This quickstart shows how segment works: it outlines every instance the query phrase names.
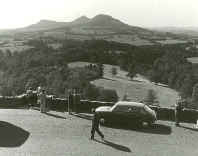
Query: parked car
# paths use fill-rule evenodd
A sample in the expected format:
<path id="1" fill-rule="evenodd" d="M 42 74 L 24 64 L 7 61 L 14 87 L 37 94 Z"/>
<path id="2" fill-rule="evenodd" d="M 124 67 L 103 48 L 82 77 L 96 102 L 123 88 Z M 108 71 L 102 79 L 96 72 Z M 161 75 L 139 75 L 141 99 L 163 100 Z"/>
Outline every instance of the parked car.
<path id="1" fill-rule="evenodd" d="M 100 114 L 100 118 L 104 121 L 104 124 L 115 123 L 127 123 L 128 125 L 135 124 L 141 125 L 145 122 L 149 125 L 153 124 L 157 119 L 156 115 L 157 116 L 155 111 L 150 108 L 146 105 L 142 103 L 135 102 L 121 101 L 120 101 L 115 104 L 115 105 L 111 107 L 107 106 L 104 106 L 96 108 L 96 113 L 98 113 Z"/>

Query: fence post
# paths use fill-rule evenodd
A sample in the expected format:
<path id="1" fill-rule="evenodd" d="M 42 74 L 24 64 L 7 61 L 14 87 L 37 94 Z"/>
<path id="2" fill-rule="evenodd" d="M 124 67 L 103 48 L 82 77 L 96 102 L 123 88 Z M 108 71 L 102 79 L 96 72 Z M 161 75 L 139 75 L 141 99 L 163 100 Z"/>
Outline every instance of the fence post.
<path id="1" fill-rule="evenodd" d="M 77 112 L 77 89 L 74 89 L 73 99 L 74 111 L 76 114 Z"/>
<path id="2" fill-rule="evenodd" d="M 72 110 L 73 111 L 72 109 L 71 111 L 73 104 L 73 97 L 72 90 L 68 90 L 68 99 L 67 97 L 68 105 L 68 112 L 70 115 Z"/>
<path id="3" fill-rule="evenodd" d="M 80 112 L 79 111 L 80 105 L 80 101 L 81 97 L 80 99 L 81 94 L 79 93 L 77 94 L 76 95 L 76 113 Z"/>

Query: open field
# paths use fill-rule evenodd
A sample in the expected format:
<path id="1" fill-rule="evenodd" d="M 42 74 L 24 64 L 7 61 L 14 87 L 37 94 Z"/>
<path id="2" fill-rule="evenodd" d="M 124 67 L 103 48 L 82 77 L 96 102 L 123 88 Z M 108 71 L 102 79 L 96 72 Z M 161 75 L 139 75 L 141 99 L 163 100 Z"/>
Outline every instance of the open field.
<path id="1" fill-rule="evenodd" d="M 0 50 L 4 52 L 8 50 L 10 50 L 12 52 L 18 51 L 19 52 L 30 49 L 30 48 L 34 48 L 31 46 L 26 45 L 25 46 L 24 41 L 14 41 L 10 40 L 10 41 L 3 42 L 2 40 L 2 44 L 0 41 L 1 45 L 0 43 Z"/>
<path id="2" fill-rule="evenodd" d="M 1 134 L 0 147 L 0 155 L 5 156 L 80 156 L 107 156 L 105 155 L 114 156 L 164 156 L 198 156 L 198 151 L 197 147 L 198 139 L 198 131 L 194 129 L 192 124 L 182 124 L 182 127 L 175 127 L 173 122 L 162 121 L 158 121 L 153 128 L 145 127 L 141 129 L 134 128 L 130 129 L 126 129 L 122 127 L 113 128 L 107 127 L 101 127 L 102 132 L 104 133 L 106 142 L 101 140 L 96 133 L 96 141 L 89 141 L 91 125 L 91 121 L 87 119 L 81 118 L 65 113 L 50 111 L 49 114 L 42 114 L 35 110 L 19 110 L 0 109 L 1 118 L 0 125 Z M 82 118 L 85 115 L 81 114 Z"/>
<path id="3" fill-rule="evenodd" d="M 192 58 L 187 58 L 187 60 L 193 64 L 198 64 L 198 57 L 190 57 Z"/>
<path id="4" fill-rule="evenodd" d="M 178 94 L 175 90 L 169 88 L 164 85 L 160 84 L 155 84 L 149 81 L 143 77 L 139 75 L 132 80 L 131 80 L 127 77 L 126 76 L 127 72 L 122 70 L 117 66 L 107 65 L 105 63 L 104 68 L 104 75 L 102 79 L 99 79 L 91 82 L 97 86 L 103 87 L 109 89 L 115 89 L 121 101 L 124 96 L 124 94 L 126 94 L 128 99 L 132 101 L 140 101 L 142 100 L 146 97 L 148 89 L 152 89 L 156 91 L 157 96 L 160 106 L 165 107 L 170 107 L 174 105 L 176 101 Z M 69 63 L 69 67 L 81 67 L 86 65 L 90 63 L 84 62 L 75 62 L 70 64 Z M 117 68 L 118 74 L 114 77 L 111 73 L 112 66 L 113 67 Z"/>
<path id="5" fill-rule="evenodd" d="M 182 44 L 187 43 L 187 41 L 179 40 L 175 40 L 177 39 L 173 40 L 175 39 L 167 39 L 169 40 L 156 41 L 157 42 L 163 44 Z"/>
<path id="6" fill-rule="evenodd" d="M 14 46 L 0 47 L 0 49 L 1 51 L 6 52 L 8 50 L 12 51 L 10 52 L 15 52 L 15 51 L 19 52 L 30 49 L 31 47 L 32 49 L 32 47 L 25 45 L 21 46 Z"/>

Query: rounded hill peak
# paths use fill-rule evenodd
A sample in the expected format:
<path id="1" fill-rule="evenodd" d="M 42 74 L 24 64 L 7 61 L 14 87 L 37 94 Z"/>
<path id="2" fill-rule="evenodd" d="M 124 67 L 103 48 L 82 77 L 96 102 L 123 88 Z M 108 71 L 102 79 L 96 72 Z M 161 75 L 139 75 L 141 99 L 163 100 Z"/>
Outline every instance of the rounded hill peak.
<path id="1" fill-rule="evenodd" d="M 111 28 L 120 27 L 122 25 L 124 25 L 122 22 L 116 19 L 111 16 L 103 14 L 100 14 L 96 16 L 91 19 L 89 23 L 90 26 L 99 26 Z"/>
<path id="2" fill-rule="evenodd" d="M 89 22 L 90 19 L 86 16 L 82 16 L 78 18 L 71 23 L 73 24 L 83 24 Z"/>
<path id="3" fill-rule="evenodd" d="M 92 20 L 97 19 L 113 19 L 113 17 L 109 15 L 103 14 L 98 14 L 100 15 L 96 15 L 95 18 L 94 16 Z"/>

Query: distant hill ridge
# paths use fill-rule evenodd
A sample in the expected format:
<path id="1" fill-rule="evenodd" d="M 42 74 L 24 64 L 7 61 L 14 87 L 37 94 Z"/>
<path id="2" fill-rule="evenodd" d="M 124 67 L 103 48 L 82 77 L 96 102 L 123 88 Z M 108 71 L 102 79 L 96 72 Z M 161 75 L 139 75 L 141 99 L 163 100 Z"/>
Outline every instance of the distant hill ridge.
<path id="1" fill-rule="evenodd" d="M 116 19 L 111 16 L 103 14 L 99 14 L 92 18 L 91 19 L 85 16 L 82 16 L 78 18 L 71 22 L 58 22 L 51 20 L 40 20 L 39 22 L 23 28 L 16 29 L 16 31 L 21 31 L 19 32 L 28 31 L 34 31 L 47 30 L 61 28 L 63 29 L 69 27 L 73 27 L 73 26 L 82 28 L 88 28 L 93 29 L 91 28 L 111 29 L 115 31 L 116 30 L 123 30 L 138 31 L 136 30 L 142 31 L 151 32 L 150 30 L 144 29 L 140 27 L 131 26 L 120 21 L 121 20 Z"/>
<path id="2" fill-rule="evenodd" d="M 161 43 L 157 41 L 171 40 L 171 39 L 175 41 L 175 39 L 182 38 L 178 35 L 174 35 L 171 33 L 166 33 L 166 32 L 149 29 L 136 26 L 132 26 L 123 22 L 122 21 L 111 16 L 103 14 L 99 14 L 92 18 L 89 18 L 85 16 L 82 16 L 70 22 L 59 22 L 51 20 L 41 20 L 36 23 L 26 27 L 8 31 L 10 35 L 18 34 L 14 36 L 18 36 L 22 38 L 25 37 L 26 39 L 33 38 L 47 37 L 51 37 L 59 39 L 63 39 L 68 38 L 66 39 L 83 40 L 89 40 L 96 39 L 116 42 L 134 45 L 138 46 L 159 44 Z M 178 43 L 182 43 L 179 40 Z"/>

